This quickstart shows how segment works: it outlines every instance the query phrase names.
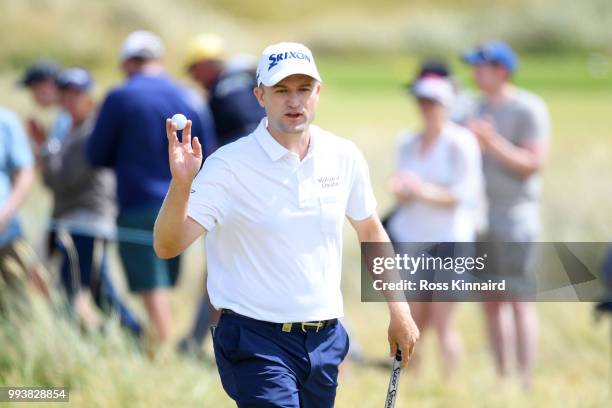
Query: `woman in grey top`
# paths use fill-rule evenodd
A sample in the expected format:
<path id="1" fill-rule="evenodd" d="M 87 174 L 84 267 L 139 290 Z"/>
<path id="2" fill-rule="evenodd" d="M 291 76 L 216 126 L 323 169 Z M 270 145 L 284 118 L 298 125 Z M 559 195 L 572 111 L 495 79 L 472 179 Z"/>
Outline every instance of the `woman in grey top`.
<path id="1" fill-rule="evenodd" d="M 141 328 L 136 319 L 120 300 L 109 278 L 107 267 L 107 241 L 114 233 L 114 221 L 116 214 L 114 174 L 109 169 L 92 168 L 85 157 L 85 145 L 95 119 L 95 104 L 90 94 L 93 84 L 92 78 L 86 70 L 79 68 L 70 68 L 60 73 L 57 82 L 61 92 L 61 105 L 71 116 L 73 125 L 68 135 L 60 140 L 52 139 L 42 149 L 40 155 L 44 182 L 50 189 L 53 195 L 53 210 L 54 248 L 62 255 L 61 270 L 61 281 L 72 305 L 82 289 L 89 289 L 98 307 L 105 312 L 117 311 L 123 324 L 139 335 Z"/>

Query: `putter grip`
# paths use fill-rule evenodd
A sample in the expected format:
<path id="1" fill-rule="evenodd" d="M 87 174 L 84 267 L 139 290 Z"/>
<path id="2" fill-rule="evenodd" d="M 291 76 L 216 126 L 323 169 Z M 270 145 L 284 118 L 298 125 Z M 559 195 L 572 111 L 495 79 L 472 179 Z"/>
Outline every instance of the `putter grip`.
<path id="1" fill-rule="evenodd" d="M 401 369 L 400 366 L 401 359 L 402 359 L 401 351 L 398 347 L 395 357 L 393 361 L 393 365 L 386 399 L 385 404 L 385 408 L 394 408 L 397 397 L 398 388 Z"/>

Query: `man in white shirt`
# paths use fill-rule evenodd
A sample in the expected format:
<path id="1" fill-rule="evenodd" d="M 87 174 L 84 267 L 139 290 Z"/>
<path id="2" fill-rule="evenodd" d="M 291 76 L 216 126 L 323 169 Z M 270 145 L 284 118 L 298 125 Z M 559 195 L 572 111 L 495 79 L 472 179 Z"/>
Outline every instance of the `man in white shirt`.
<path id="1" fill-rule="evenodd" d="M 389 242 L 375 211 L 376 204 L 372 191 L 366 162 L 354 144 L 312 125 L 319 98 L 321 82 L 311 51 L 300 43 L 280 43 L 265 48 L 259 62 L 255 94 L 267 115 L 253 133 L 221 148 L 208 158 L 201 171 L 202 151 L 198 138 L 191 139 L 189 121 L 179 142 L 174 123 L 167 121 L 172 182 L 156 223 L 154 244 L 157 254 L 164 258 L 176 256 L 202 234 L 207 234 L 208 290 L 212 304 L 223 313 L 213 337 L 216 359 L 224 389 L 239 406 L 332 407 L 336 391 L 338 367 L 348 351 L 348 336 L 337 319 L 343 315 L 340 281 L 343 220 L 347 215 L 361 242 Z M 408 358 L 419 335 L 406 302 L 389 302 L 390 320 L 388 338 L 392 354 L 400 347 Z"/>

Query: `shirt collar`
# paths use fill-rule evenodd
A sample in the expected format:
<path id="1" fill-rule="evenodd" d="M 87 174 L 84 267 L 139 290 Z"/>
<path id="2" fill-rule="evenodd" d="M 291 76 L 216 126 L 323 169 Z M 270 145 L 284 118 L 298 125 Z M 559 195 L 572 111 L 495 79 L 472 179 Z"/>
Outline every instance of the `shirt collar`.
<path id="1" fill-rule="evenodd" d="M 268 122 L 266 117 L 264 117 L 254 132 L 256 139 L 272 161 L 277 161 L 286 155 L 290 153 L 290 151 L 277 142 L 267 129 Z M 318 139 L 315 135 L 316 131 L 316 127 L 311 125 L 310 128 L 310 138 L 307 156 L 313 153 L 316 144 L 315 139 Z"/>

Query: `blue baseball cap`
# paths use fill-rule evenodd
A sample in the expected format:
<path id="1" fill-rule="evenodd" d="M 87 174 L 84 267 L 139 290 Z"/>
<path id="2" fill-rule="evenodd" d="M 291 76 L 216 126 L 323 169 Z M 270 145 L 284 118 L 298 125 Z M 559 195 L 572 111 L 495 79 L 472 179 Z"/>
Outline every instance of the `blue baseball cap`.
<path id="1" fill-rule="evenodd" d="M 483 63 L 492 63 L 499 64 L 506 68 L 511 73 L 516 71 L 518 64 L 518 58 L 512 48 L 507 43 L 499 41 L 490 41 L 478 47 L 467 51 L 462 54 L 462 60 L 471 65 L 475 65 Z"/>
<path id="2" fill-rule="evenodd" d="M 72 67 L 61 71 L 56 80 L 57 85 L 61 89 L 65 89 L 71 87 L 73 87 L 85 92 L 89 91 L 92 89 L 94 82 L 92 77 L 90 73 L 86 70 L 82 68 L 78 67 Z"/>

